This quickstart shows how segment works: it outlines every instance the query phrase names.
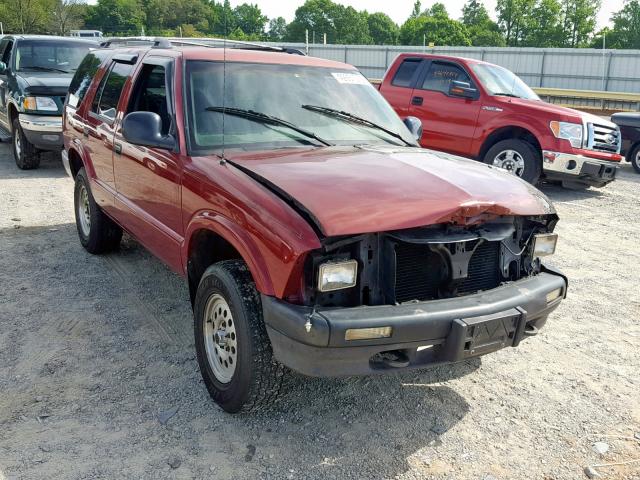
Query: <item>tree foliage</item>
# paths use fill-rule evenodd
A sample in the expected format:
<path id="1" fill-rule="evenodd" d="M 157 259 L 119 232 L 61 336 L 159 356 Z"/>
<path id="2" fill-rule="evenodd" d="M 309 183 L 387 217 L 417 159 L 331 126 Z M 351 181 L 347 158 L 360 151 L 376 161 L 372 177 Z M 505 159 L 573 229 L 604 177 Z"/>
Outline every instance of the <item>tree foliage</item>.
<path id="1" fill-rule="evenodd" d="M 461 20 L 463 24 L 467 29 L 472 46 L 495 46 L 497 47 L 506 45 L 506 41 L 497 23 L 491 19 L 484 5 L 478 0 L 470 0 L 464 5 Z"/>
<path id="2" fill-rule="evenodd" d="M 602 47 L 603 43 L 602 38 L 604 33 L 606 35 L 605 44 L 609 48 L 634 49 L 640 49 L 640 0 L 626 0 L 622 9 L 614 14 L 612 18 L 614 28 L 602 30 L 594 41 L 594 47 Z"/>
<path id="3" fill-rule="evenodd" d="M 389 16 L 380 12 L 367 15 L 367 21 L 370 35 L 374 44 L 379 45 L 397 45 L 399 34 L 399 28 Z"/>
<path id="4" fill-rule="evenodd" d="M 417 17 L 410 18 L 404 23 L 400 29 L 400 43 L 407 45 L 419 45 L 432 43 L 436 45 L 471 46 L 471 41 L 467 29 L 461 22 L 449 18 L 446 14 L 446 9 L 442 9 L 438 7 L 435 12 L 431 9 L 424 12 Z"/>

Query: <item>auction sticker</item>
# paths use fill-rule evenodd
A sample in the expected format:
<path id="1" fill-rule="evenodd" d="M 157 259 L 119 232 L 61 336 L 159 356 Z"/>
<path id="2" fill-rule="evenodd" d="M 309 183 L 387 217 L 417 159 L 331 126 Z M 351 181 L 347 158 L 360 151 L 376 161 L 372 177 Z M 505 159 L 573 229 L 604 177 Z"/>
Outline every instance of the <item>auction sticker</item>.
<path id="1" fill-rule="evenodd" d="M 353 84 L 366 85 L 369 83 L 367 79 L 360 73 L 338 72 L 332 72 L 332 76 L 341 84 Z"/>

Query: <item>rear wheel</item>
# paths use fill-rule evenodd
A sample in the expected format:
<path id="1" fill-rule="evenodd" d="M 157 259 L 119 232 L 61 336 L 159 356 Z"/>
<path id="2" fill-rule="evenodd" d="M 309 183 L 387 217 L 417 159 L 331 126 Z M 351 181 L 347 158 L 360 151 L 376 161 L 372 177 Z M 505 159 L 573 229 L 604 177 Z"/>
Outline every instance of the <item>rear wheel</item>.
<path id="1" fill-rule="evenodd" d="M 14 118 L 12 125 L 12 141 L 14 158 L 17 166 L 23 170 L 35 169 L 39 167 L 40 161 L 40 153 L 35 146 L 30 143 L 24 134 L 18 118 Z"/>
<path id="2" fill-rule="evenodd" d="M 76 176 L 75 183 L 74 200 L 76 224 L 80 242 L 87 251 L 93 254 L 103 253 L 117 248 L 121 240 L 123 233 L 122 229 L 104 214 L 93 198 L 85 169 L 81 168 Z"/>
<path id="3" fill-rule="evenodd" d="M 638 173 L 640 173 L 640 145 L 638 145 L 634 147 L 634 148 L 630 155 L 629 154 L 628 160 L 636 171 Z"/>
<path id="4" fill-rule="evenodd" d="M 263 320 L 260 298 L 246 265 L 240 260 L 226 260 L 213 265 L 206 270 L 199 284 L 194 304 L 194 328 L 197 357 L 203 379 L 211 397 L 226 411 L 232 413 L 256 410 L 270 405 L 279 394 L 286 369 L 273 358 L 272 349 Z"/>
<path id="5" fill-rule="evenodd" d="M 540 154 L 533 145 L 526 141 L 518 139 L 509 139 L 498 142 L 490 148 L 483 159 L 484 163 L 500 168 L 521 178 L 534 185 L 538 182 L 541 174 L 541 161 Z"/>

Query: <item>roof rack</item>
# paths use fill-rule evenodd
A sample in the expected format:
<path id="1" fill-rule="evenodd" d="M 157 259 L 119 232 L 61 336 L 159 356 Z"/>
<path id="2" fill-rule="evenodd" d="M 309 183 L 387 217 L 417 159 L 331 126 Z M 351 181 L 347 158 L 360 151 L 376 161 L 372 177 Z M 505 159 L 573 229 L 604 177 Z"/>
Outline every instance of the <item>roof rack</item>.
<path id="1" fill-rule="evenodd" d="M 152 48 L 157 48 L 168 49 L 174 46 L 188 46 L 212 48 L 236 48 L 240 49 L 268 51 L 300 55 L 306 55 L 298 49 L 286 47 L 280 47 L 251 42 L 225 39 L 214 37 L 191 38 L 187 39 L 175 37 L 161 37 L 135 36 L 133 37 L 115 37 L 109 38 L 99 44 L 101 48 L 109 48 L 117 45 L 126 46 L 137 46 L 148 45 Z"/>

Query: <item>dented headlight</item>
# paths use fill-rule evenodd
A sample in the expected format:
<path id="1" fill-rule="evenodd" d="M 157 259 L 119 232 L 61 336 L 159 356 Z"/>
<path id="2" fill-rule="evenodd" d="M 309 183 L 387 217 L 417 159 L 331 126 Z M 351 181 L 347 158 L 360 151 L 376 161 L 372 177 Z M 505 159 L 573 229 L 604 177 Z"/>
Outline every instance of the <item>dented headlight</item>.
<path id="1" fill-rule="evenodd" d="M 534 235 L 533 240 L 533 258 L 553 255 L 555 252 L 558 236 L 557 234 L 553 233 L 546 233 L 544 234 L 540 234 Z"/>
<path id="2" fill-rule="evenodd" d="M 354 287 L 356 285 L 357 269 L 357 260 L 349 260 L 341 262 L 328 262 L 320 265 L 318 272 L 318 290 L 322 292 L 327 292 Z"/>

